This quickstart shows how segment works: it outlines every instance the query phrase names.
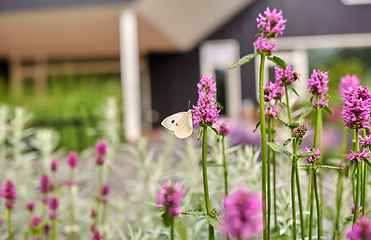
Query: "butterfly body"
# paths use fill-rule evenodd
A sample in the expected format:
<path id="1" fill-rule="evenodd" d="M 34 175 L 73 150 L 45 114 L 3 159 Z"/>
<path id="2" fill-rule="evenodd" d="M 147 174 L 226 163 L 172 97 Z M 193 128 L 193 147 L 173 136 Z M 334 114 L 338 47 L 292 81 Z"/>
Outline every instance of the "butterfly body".
<path id="1" fill-rule="evenodd" d="M 192 115 L 191 110 L 186 111 L 188 112 L 182 112 L 176 113 L 164 119 L 161 123 L 161 125 L 168 129 L 172 131 L 174 131 L 176 137 L 181 138 L 186 138 L 190 136 L 192 134 L 193 130 Z"/>

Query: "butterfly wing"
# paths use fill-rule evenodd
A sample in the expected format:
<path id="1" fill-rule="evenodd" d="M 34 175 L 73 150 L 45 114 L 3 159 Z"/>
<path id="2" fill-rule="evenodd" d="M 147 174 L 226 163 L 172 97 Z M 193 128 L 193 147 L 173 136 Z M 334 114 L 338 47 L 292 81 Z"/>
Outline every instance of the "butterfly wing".
<path id="1" fill-rule="evenodd" d="M 184 113 L 182 117 L 180 118 L 175 127 L 175 136 L 179 138 L 186 138 L 190 136 L 192 134 L 193 130 L 192 115 L 191 110 L 187 111 L 189 112 Z"/>
<path id="2" fill-rule="evenodd" d="M 186 112 L 181 112 L 174 114 L 164 119 L 161 123 L 161 125 L 168 129 L 172 131 L 174 131 L 176 126 L 178 122 L 181 118 L 182 116 L 186 114 Z"/>

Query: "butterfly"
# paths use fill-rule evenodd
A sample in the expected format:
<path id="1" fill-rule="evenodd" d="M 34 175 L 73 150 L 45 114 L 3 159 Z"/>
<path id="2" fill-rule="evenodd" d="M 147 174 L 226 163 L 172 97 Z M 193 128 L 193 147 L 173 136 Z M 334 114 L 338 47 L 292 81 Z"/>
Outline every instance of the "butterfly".
<path id="1" fill-rule="evenodd" d="M 175 132 L 175 136 L 179 138 L 186 138 L 190 136 L 192 134 L 193 130 L 192 115 L 191 110 L 186 111 L 188 112 L 182 112 L 176 113 L 164 119 L 161 123 L 161 125 L 170 130 Z"/>

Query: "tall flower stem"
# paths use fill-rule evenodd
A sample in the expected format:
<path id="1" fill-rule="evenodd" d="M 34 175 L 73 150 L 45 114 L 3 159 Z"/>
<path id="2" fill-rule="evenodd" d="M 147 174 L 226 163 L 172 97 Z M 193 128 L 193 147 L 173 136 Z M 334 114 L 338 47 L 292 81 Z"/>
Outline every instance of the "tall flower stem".
<path id="1" fill-rule="evenodd" d="M 342 196 L 343 189 L 342 184 L 343 186 L 342 179 L 342 171 L 340 170 L 338 174 L 338 178 L 337 189 L 336 194 L 337 192 L 336 201 L 336 208 L 337 212 L 336 213 L 336 217 L 334 225 L 334 229 L 333 238 L 331 239 L 335 240 L 335 238 L 340 239 L 340 228 L 339 224 L 340 220 L 340 212 Z M 345 127 L 344 129 L 346 129 Z"/>
<path id="2" fill-rule="evenodd" d="M 102 197 L 102 193 L 103 179 L 103 165 L 100 165 L 99 168 L 99 192 L 97 204 L 97 207 L 96 212 L 97 210 L 97 215 L 95 219 L 95 224 L 99 229 L 98 223 L 99 225 L 99 218 L 101 217 L 100 210 L 100 205 Z"/>
<path id="3" fill-rule="evenodd" d="M 355 207 L 354 209 L 353 224 L 354 224 L 357 222 L 358 218 L 358 212 L 360 192 L 361 176 L 361 163 L 360 161 L 357 165 L 357 176 L 356 195 L 356 199 L 354 203 Z M 357 128 L 355 131 L 355 141 L 356 139 L 355 148 L 355 153 L 358 153 L 359 147 L 359 133 Z M 357 160 L 352 160 L 355 161 Z"/>
<path id="4" fill-rule="evenodd" d="M 314 171 L 311 165 L 310 170 L 311 168 L 310 175 L 311 173 L 310 178 L 310 199 L 309 201 L 310 205 L 310 209 L 309 226 L 309 240 L 312 240 L 313 224 L 313 216 L 314 208 L 313 210 L 314 202 L 314 182 L 313 173 Z"/>
<path id="5" fill-rule="evenodd" d="M 71 229 L 70 236 L 70 240 L 74 240 L 75 223 L 74 210 L 74 204 L 73 191 L 72 187 L 73 189 L 74 170 L 72 167 L 70 170 L 70 176 L 71 186 L 69 186 L 69 200 L 70 220 L 70 224 L 69 222 Z"/>
<path id="6" fill-rule="evenodd" d="M 271 210 L 271 178 L 270 174 L 271 170 L 271 150 L 269 146 L 268 145 L 267 164 L 267 208 L 267 225 L 266 229 L 267 233 L 267 238 L 270 239 L 270 230 Z M 268 118 L 268 142 L 271 142 L 272 140 L 272 131 L 271 124 L 272 118 Z"/>
<path id="7" fill-rule="evenodd" d="M 264 81 L 264 73 L 265 55 L 261 54 L 260 70 L 259 81 L 259 97 L 260 117 L 260 121 L 261 127 L 260 125 L 261 133 L 261 144 L 262 166 L 262 184 L 263 212 L 262 210 L 263 220 L 264 225 L 265 227 L 266 219 L 266 194 L 267 190 L 266 183 L 266 151 L 267 147 L 266 140 L 266 132 L 264 108 L 264 87 L 263 89 Z M 265 239 L 267 239 L 267 233 L 266 228 L 264 228 L 263 233 L 264 240 Z"/>
<path id="8" fill-rule="evenodd" d="M 202 152 L 202 159 L 203 173 L 204 193 L 206 210 L 208 215 L 210 214 L 210 207 L 209 192 L 208 187 L 207 168 L 207 126 L 203 126 L 203 133 Z M 214 229 L 209 223 L 209 240 L 214 240 Z"/>
<path id="9" fill-rule="evenodd" d="M 226 195 L 228 195 L 228 179 L 227 181 L 228 175 L 226 162 L 225 147 L 225 137 L 223 134 L 222 139 L 222 147 L 223 159 L 224 175 L 225 194 Z"/>
<path id="10" fill-rule="evenodd" d="M 272 156 L 273 174 L 273 193 L 274 197 L 273 198 L 274 214 L 274 218 L 275 230 L 279 229 L 278 228 L 277 217 L 277 206 L 276 201 L 277 203 L 276 194 L 276 156 L 275 151 L 272 152 Z M 275 122 L 273 118 L 272 121 L 272 130 L 274 130 Z M 274 142 L 274 133 L 272 133 L 272 142 Z"/>
<path id="11" fill-rule="evenodd" d="M 174 217 L 171 217 L 170 232 L 170 239 L 173 240 L 174 240 Z"/>
<path id="12" fill-rule="evenodd" d="M 321 239 L 321 209 L 319 196 L 317 184 L 317 177 L 315 169 L 313 172 L 313 180 L 315 195 L 316 200 L 317 216 L 318 228 L 317 226 L 318 232 L 318 238 Z"/>
<path id="13" fill-rule="evenodd" d="M 365 162 L 363 160 L 362 165 L 362 171 L 363 175 L 362 182 L 362 197 L 361 201 L 362 211 L 362 215 L 366 214 L 365 213 L 366 205 L 366 193 L 367 175 L 367 166 Z M 366 138 L 366 131 L 367 130 L 363 129 L 363 136 L 365 140 Z"/>
<path id="14" fill-rule="evenodd" d="M 12 231 L 11 216 L 11 209 L 6 210 L 8 211 L 8 220 L 7 218 L 8 222 L 8 232 L 9 236 L 8 239 L 10 240 L 14 239 L 12 237 Z"/>
<path id="15" fill-rule="evenodd" d="M 52 225 L 51 228 L 51 240 L 56 240 L 56 222 L 53 218 L 53 220 L 51 220 Z"/>
<path id="16" fill-rule="evenodd" d="M 300 219 L 301 223 L 300 224 L 301 228 L 301 232 L 302 240 L 305 240 L 305 230 L 304 217 L 302 203 L 301 191 L 299 173 L 298 165 L 299 164 L 295 163 L 296 167 L 296 180 L 298 195 L 299 211 L 300 215 Z M 293 153 L 295 154 L 298 152 L 296 151 Z"/>

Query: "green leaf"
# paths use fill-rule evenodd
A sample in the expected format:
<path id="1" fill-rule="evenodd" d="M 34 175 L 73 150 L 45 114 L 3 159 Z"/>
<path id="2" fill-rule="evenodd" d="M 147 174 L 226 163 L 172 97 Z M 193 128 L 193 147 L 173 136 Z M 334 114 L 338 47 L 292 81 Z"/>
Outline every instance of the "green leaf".
<path id="1" fill-rule="evenodd" d="M 324 216 L 327 220 L 332 221 L 336 220 L 335 219 L 336 214 L 335 213 L 333 209 L 329 206 L 324 206 L 323 208 Z"/>
<path id="2" fill-rule="evenodd" d="M 286 65 L 285 61 L 280 58 L 276 56 L 270 57 L 272 56 L 267 56 L 268 60 L 272 61 L 274 63 L 279 67 L 285 70 L 286 70 Z"/>
<path id="3" fill-rule="evenodd" d="M 207 222 L 215 229 L 218 229 L 219 228 L 219 224 L 218 221 L 210 216 L 206 215 Z"/>
<path id="4" fill-rule="evenodd" d="M 53 190 L 53 195 L 56 195 L 57 196 L 63 193 L 67 188 L 67 186 L 65 185 L 63 185 L 57 189 L 54 191 Z"/>
<path id="5" fill-rule="evenodd" d="M 219 134 L 216 128 L 209 126 L 215 133 L 216 135 L 220 135 Z"/>
<path id="6" fill-rule="evenodd" d="M 181 213 L 185 215 L 190 215 L 198 217 L 204 217 L 206 214 L 206 212 L 195 210 L 188 210 Z"/>
<path id="7" fill-rule="evenodd" d="M 255 132 L 258 128 L 261 122 L 259 121 L 256 125 L 254 130 L 253 131 L 254 134 Z"/>
<path id="8" fill-rule="evenodd" d="M 363 160 L 371 169 L 371 164 L 368 159 L 363 159 Z"/>
<path id="9" fill-rule="evenodd" d="M 298 96 L 296 97 L 300 97 L 296 90 L 290 86 L 288 87 Z"/>
<path id="10" fill-rule="evenodd" d="M 309 157 L 315 155 L 315 152 L 307 152 L 309 153 L 305 153 L 297 155 L 298 159 L 299 158 Z"/>
<path id="11" fill-rule="evenodd" d="M 344 168 L 329 165 L 321 165 L 316 168 L 322 168 L 336 170 L 341 170 Z"/>
<path id="12" fill-rule="evenodd" d="M 286 122 L 282 119 L 278 117 L 276 118 L 282 123 L 288 127 L 290 127 L 290 124 Z"/>
<path id="13" fill-rule="evenodd" d="M 171 225 L 172 220 L 173 220 L 171 216 L 166 212 L 161 215 L 163 222 L 166 227 L 170 227 Z"/>
<path id="14" fill-rule="evenodd" d="M 293 139 L 294 138 L 290 138 L 286 140 L 283 145 L 284 146 L 288 145 Z"/>
<path id="15" fill-rule="evenodd" d="M 332 110 L 327 106 L 324 106 L 324 110 L 329 114 L 332 116 L 334 116 L 334 114 Z"/>
<path id="16" fill-rule="evenodd" d="M 292 157 L 292 153 L 287 150 L 283 147 L 273 142 L 267 142 L 267 143 L 271 148 L 271 149 L 275 151 L 286 155 L 290 157 L 291 155 Z"/>
<path id="17" fill-rule="evenodd" d="M 305 168 L 307 168 L 311 166 L 311 164 L 306 164 L 302 165 L 298 165 L 299 167 L 307 169 Z"/>
<path id="18" fill-rule="evenodd" d="M 293 129 L 299 127 L 300 125 L 300 123 L 291 123 L 290 125 L 289 123 L 289 127 Z"/>
<path id="19" fill-rule="evenodd" d="M 263 35 L 262 33 L 259 33 L 255 35 L 255 39 L 256 38 Z"/>
<path id="20" fill-rule="evenodd" d="M 253 53 L 255 54 L 251 53 L 253 54 L 249 54 L 241 58 L 237 61 L 228 67 L 228 69 L 232 69 L 240 66 L 252 60 L 254 57 L 258 55 L 258 53 Z"/>
<path id="21" fill-rule="evenodd" d="M 299 119 L 299 121 L 301 121 L 305 119 L 314 109 L 312 106 L 308 108 L 301 114 L 301 115 Z"/>
<path id="22" fill-rule="evenodd" d="M 224 107 L 218 102 L 220 101 L 216 101 L 217 105 L 217 108 L 220 109 L 224 110 Z"/>
<path id="23" fill-rule="evenodd" d="M 202 138 L 203 128 L 199 128 L 201 129 L 198 131 L 197 137 L 198 135 L 198 140 L 200 140 L 201 136 Z"/>
<path id="24" fill-rule="evenodd" d="M 188 239 L 187 225 L 182 217 L 178 216 L 179 217 L 175 217 L 174 222 L 175 227 L 176 231 L 178 234 L 179 239 L 184 240 L 188 240 L 189 238 Z"/>
<path id="25" fill-rule="evenodd" d="M 356 161 L 352 161 L 354 160 L 350 161 L 350 164 L 348 172 L 348 178 L 352 179 L 354 176 L 357 168 L 358 162 Z"/>

